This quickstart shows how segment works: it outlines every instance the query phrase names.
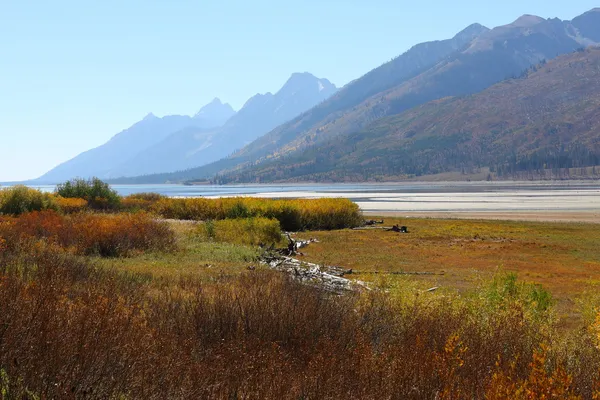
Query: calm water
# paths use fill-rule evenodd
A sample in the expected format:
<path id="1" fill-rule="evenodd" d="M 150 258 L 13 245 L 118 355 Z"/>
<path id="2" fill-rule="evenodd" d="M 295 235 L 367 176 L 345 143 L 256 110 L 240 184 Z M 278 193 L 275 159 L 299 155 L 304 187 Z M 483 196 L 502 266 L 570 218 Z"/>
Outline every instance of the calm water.
<path id="1" fill-rule="evenodd" d="M 116 185 L 112 187 L 122 195 L 144 192 L 155 192 L 172 197 L 214 197 L 251 196 L 277 198 L 308 198 L 341 197 L 348 198 L 356 202 L 364 211 L 520 211 L 571 211 L 600 210 L 600 182 L 580 182 L 575 181 L 558 183 L 540 182 L 507 183 L 487 182 L 465 183 L 417 183 L 383 184 L 267 185 L 190 186 L 182 185 Z M 45 191 L 53 191 L 55 186 L 33 186 Z"/>

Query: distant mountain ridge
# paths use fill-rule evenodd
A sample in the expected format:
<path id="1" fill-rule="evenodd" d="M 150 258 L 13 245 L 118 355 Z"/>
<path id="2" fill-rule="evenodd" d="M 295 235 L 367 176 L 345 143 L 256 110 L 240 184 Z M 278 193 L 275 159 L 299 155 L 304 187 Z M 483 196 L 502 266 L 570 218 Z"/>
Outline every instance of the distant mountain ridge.
<path id="1" fill-rule="evenodd" d="M 134 125 L 116 135 L 103 145 L 85 152 L 53 169 L 36 180 L 40 182 L 57 182 L 76 177 L 88 177 L 95 176 L 105 179 L 148 174 L 200 166 L 215 161 L 232 153 L 279 125 L 297 116 L 332 95 L 338 89 L 326 79 L 319 79 L 308 73 L 294 73 L 277 93 L 258 94 L 249 99 L 237 114 L 229 104 L 224 104 L 217 98 L 200 109 L 193 117 L 176 115 L 159 118 L 151 113 Z"/>
<path id="2" fill-rule="evenodd" d="M 94 176 L 105 178 L 113 177 L 114 169 L 140 152 L 158 143 L 169 135 L 187 127 L 192 126 L 202 129 L 209 129 L 220 125 L 236 113 L 229 104 L 223 104 L 219 99 L 215 99 L 209 104 L 203 107 L 195 117 L 176 115 L 167 116 L 160 118 L 151 113 L 147 115 L 140 121 L 112 137 L 109 141 L 100 146 L 85 152 L 59 165 L 36 180 L 42 182 L 58 182 L 77 177 L 90 177 Z"/>
<path id="3" fill-rule="evenodd" d="M 600 9 L 594 9 L 570 21 L 525 15 L 510 24 L 489 29 L 477 24 L 470 26 L 450 40 L 418 44 L 399 57 L 352 82 L 326 101 L 298 117 L 276 128 L 230 157 L 202 167 L 155 178 L 168 180 L 209 179 L 217 174 L 233 176 L 238 172 L 242 177 L 246 170 L 256 170 L 256 164 L 286 159 L 309 148 L 318 148 L 319 144 L 337 140 L 361 131 L 380 119 L 399 114 L 433 100 L 468 95 L 479 92 L 508 78 L 518 76 L 526 69 L 540 62 L 573 52 L 579 48 L 598 43 L 600 36 Z"/>
<path id="4" fill-rule="evenodd" d="M 326 79 L 320 79 L 308 73 L 294 73 L 277 93 L 258 94 L 249 99 L 240 110 L 220 127 L 213 129 L 205 129 L 193 126 L 183 129 L 168 136 L 161 141 L 141 152 L 113 171 L 113 177 L 131 176 L 162 172 L 170 172 L 204 165 L 220 159 L 229 155 L 281 124 L 299 115 L 332 95 L 338 89 Z"/>

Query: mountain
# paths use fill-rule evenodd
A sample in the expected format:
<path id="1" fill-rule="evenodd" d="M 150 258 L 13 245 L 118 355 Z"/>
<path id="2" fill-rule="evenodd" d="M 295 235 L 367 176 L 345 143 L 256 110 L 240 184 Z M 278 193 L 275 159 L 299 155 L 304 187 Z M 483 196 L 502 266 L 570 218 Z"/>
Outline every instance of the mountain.
<path id="1" fill-rule="evenodd" d="M 326 140 L 337 135 L 350 133 L 359 130 L 376 119 L 399 113 L 432 100 L 450 96 L 459 96 L 478 92 L 498 82 L 521 73 L 524 69 L 545 59 L 550 60 L 558 55 L 571 52 L 584 45 L 590 44 L 595 32 L 600 31 L 600 13 L 593 13 L 591 18 L 598 23 L 587 32 L 588 38 L 584 38 L 571 23 L 554 19 L 546 20 L 538 17 L 524 16 L 513 23 L 490 30 L 478 29 L 465 37 L 466 46 L 460 48 L 428 68 L 399 82 L 393 81 L 390 88 L 381 87 L 374 95 L 366 91 L 359 101 L 352 102 L 350 107 L 344 107 L 342 112 L 336 112 L 336 107 L 314 108 L 307 117 L 296 119 L 278 128 L 246 148 L 240 155 L 247 154 L 252 158 L 263 157 L 271 154 L 280 155 Z M 338 102 L 342 102 L 347 98 L 341 93 Z M 359 80 L 355 85 L 361 84 L 368 75 Z"/>
<path id="2" fill-rule="evenodd" d="M 258 94 L 249 99 L 238 113 L 232 117 L 222 126 L 216 129 L 204 129 L 200 127 L 189 127 L 166 137 L 161 141 L 141 152 L 113 171 L 111 176 L 132 176 L 153 173 L 175 171 L 204 165 L 228 156 L 279 125 L 286 122 L 325 100 L 337 91 L 336 87 L 326 79 L 320 79 L 306 72 L 304 73 L 294 73 L 277 93 Z"/>
<path id="3" fill-rule="evenodd" d="M 210 163 L 205 166 L 169 174 L 156 174 L 150 176 L 116 180 L 113 182 L 123 182 L 152 183 L 168 181 L 177 181 L 195 178 L 208 178 L 221 171 L 248 162 L 253 162 L 266 155 L 270 155 L 280 144 L 302 136 L 313 127 L 320 127 L 330 120 L 335 124 L 336 120 L 356 107 L 367 98 L 394 87 L 420 74 L 469 44 L 473 39 L 490 30 L 479 24 L 472 24 L 450 39 L 423 43 L 416 45 L 400 56 L 386 63 L 340 89 L 329 98 L 306 112 L 293 114 L 288 112 L 289 118 L 281 120 L 279 127 L 273 126 L 262 134 L 274 129 L 271 133 L 254 141 L 232 156 Z M 307 74 L 297 74 L 289 79 L 293 83 L 308 79 Z M 250 99 L 247 104 L 258 103 L 261 97 Z M 233 122 L 229 131 L 234 132 L 238 129 L 232 127 L 241 124 Z M 242 109 L 235 117 L 241 121 Z M 294 92 L 285 89 L 284 93 Z M 213 161 L 219 159 L 213 157 Z"/>
<path id="4" fill-rule="evenodd" d="M 208 129 L 220 126 L 235 113 L 229 104 L 224 104 L 218 99 L 216 99 L 204 107 L 193 117 L 177 115 L 167 116 L 160 118 L 150 113 L 145 118 L 111 138 L 108 142 L 98 147 L 85 152 L 61 164 L 36 180 L 40 182 L 58 182 L 77 177 L 90 177 L 95 176 L 103 178 L 108 178 L 114 175 L 116 168 L 134 157 L 139 153 L 162 141 L 171 134 L 190 126 L 200 129 Z"/>
<path id="5" fill-rule="evenodd" d="M 212 102 L 203 107 L 191 118 L 196 122 L 198 126 L 209 128 L 219 127 L 236 114 L 235 110 L 228 104 L 223 104 L 219 98 L 215 98 Z"/>
<path id="6" fill-rule="evenodd" d="M 512 23 L 489 30 L 476 24 L 469 27 L 449 41 L 434 42 L 417 45 L 396 59 L 374 70 L 343 88 L 330 99 L 287 123 L 283 124 L 244 148 L 232 156 L 209 165 L 170 176 L 169 180 L 210 178 L 216 174 L 234 170 L 242 171 L 246 168 L 254 168 L 255 164 L 289 157 L 310 147 L 362 131 L 377 120 L 398 114 L 436 99 L 468 95 L 479 92 L 508 78 L 518 76 L 526 69 L 544 60 L 550 60 L 562 54 L 567 54 L 585 46 L 597 44 L 600 33 L 600 9 L 594 9 L 570 21 L 547 19 L 529 15 L 522 16 Z"/>
<path id="7" fill-rule="evenodd" d="M 532 67 L 518 78 L 506 80 L 477 94 L 436 100 L 393 116 L 383 118 L 354 133 L 341 136 L 282 159 L 264 163 L 218 178 L 223 182 L 324 181 L 353 181 L 390 180 L 452 171 L 469 173 L 488 167 L 496 177 L 541 176 L 549 170 L 565 173 L 565 168 L 580 168 L 600 165 L 600 48 L 590 47 Z"/>

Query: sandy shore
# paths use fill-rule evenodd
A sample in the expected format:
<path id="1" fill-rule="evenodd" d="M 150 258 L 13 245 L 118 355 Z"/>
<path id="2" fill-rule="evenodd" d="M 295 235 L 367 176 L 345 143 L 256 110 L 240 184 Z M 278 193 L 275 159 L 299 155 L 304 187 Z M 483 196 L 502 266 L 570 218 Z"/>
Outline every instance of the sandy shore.
<path id="1" fill-rule="evenodd" d="M 531 221 L 548 222 L 571 222 L 600 223 L 600 211 L 562 211 L 558 212 L 550 211 L 525 212 L 513 211 L 468 212 L 441 212 L 437 211 L 431 212 L 398 211 L 390 212 L 367 211 L 363 214 L 370 216 L 392 217 L 423 218 L 450 219 L 481 219 Z"/>

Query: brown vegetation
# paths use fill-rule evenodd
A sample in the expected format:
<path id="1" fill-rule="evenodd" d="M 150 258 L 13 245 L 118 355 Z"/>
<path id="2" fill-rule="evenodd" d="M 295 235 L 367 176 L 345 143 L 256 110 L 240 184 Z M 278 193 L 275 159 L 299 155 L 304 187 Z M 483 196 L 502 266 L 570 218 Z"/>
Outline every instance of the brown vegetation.
<path id="1" fill-rule="evenodd" d="M 16 251 L 25 243 L 32 240 L 43 240 L 82 255 L 119 256 L 125 256 L 137 251 L 151 250 L 162 251 L 172 249 L 175 243 L 174 234 L 165 223 L 156 221 L 146 214 L 121 214 L 117 215 L 87 214 L 79 214 L 71 216 L 64 216 L 52 211 L 44 211 L 24 214 L 18 218 L 0 217 L 0 235 L 6 248 Z"/>
<path id="2" fill-rule="evenodd" d="M 598 271 L 597 226 L 483 221 L 385 220 L 386 224 L 407 225 L 410 233 L 404 234 L 379 229 L 309 232 L 320 240 L 302 250 L 311 261 L 353 268 L 359 279 L 370 280 L 370 288 L 339 295 L 326 292 L 317 285 L 304 285 L 280 273 L 257 266 L 258 243 L 281 238 L 281 226 L 334 228 L 358 223 L 359 211 L 342 200 L 304 201 L 238 199 L 178 201 L 147 195 L 129 198 L 146 204 L 132 206 L 129 213 L 76 212 L 82 201 L 68 200 L 74 209 L 69 215 L 64 200 L 54 197 L 59 210 L 24 212 L 17 216 L 0 216 L 0 399 L 87 398 L 91 399 L 218 398 L 295 399 L 320 398 L 486 399 L 600 398 L 600 295 L 592 293 L 580 300 L 578 319 L 567 328 L 558 320 L 552 296 L 538 282 L 545 283 L 564 305 Z M 368 273 L 396 271 L 438 271 L 443 268 L 447 275 L 418 277 L 464 290 L 425 291 L 419 281 Z M 144 209 L 197 219 L 205 222 L 159 221 Z M 494 273 L 499 260 L 526 279 L 518 282 L 516 274 Z M 477 276 L 477 285 L 464 283 L 473 267 L 491 276 Z"/>
<path id="3" fill-rule="evenodd" d="M 486 303 L 408 293 L 393 298 L 377 292 L 335 297 L 272 272 L 258 271 L 199 285 L 190 280 L 155 286 L 137 278 L 100 269 L 49 246 L 37 246 L 24 252 L 0 257 L 0 389 L 6 398 L 235 398 L 281 399 L 286 398 L 493 398 L 530 398 L 579 396 L 591 398 L 600 364 L 592 330 L 582 334 L 567 348 L 555 340 L 549 320 L 520 294 L 511 281 L 503 281 Z"/>

